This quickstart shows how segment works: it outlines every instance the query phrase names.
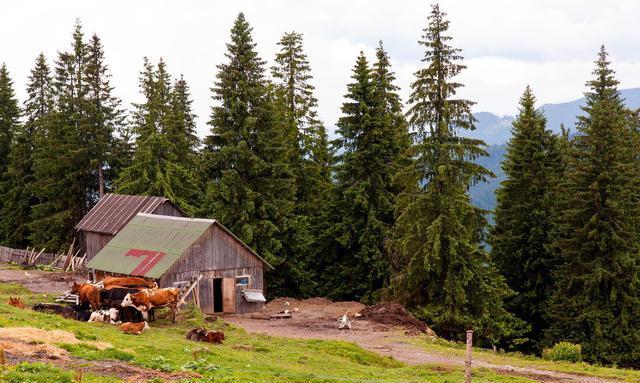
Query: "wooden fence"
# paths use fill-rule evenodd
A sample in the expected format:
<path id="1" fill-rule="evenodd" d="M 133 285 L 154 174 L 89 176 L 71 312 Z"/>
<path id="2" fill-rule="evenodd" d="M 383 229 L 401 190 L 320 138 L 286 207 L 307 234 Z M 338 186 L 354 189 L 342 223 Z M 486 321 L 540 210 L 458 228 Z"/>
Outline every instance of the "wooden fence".
<path id="1" fill-rule="evenodd" d="M 74 244 L 73 244 L 66 253 L 50 253 L 44 252 L 44 249 L 40 250 L 34 249 L 15 249 L 3 246 L 0 246 L 0 261 L 9 262 L 28 266 L 45 265 L 65 271 L 74 271 L 84 266 L 85 262 L 85 257 L 78 256 L 79 250 L 74 254 Z"/>

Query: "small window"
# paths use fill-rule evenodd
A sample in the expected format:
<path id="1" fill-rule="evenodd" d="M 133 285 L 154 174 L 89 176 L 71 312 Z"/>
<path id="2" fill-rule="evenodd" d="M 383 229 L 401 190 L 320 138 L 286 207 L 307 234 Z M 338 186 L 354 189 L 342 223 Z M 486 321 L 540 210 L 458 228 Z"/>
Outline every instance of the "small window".
<path id="1" fill-rule="evenodd" d="M 247 286 L 249 285 L 250 277 L 248 276 L 239 276 L 235 278 L 236 287 L 237 286 Z"/>

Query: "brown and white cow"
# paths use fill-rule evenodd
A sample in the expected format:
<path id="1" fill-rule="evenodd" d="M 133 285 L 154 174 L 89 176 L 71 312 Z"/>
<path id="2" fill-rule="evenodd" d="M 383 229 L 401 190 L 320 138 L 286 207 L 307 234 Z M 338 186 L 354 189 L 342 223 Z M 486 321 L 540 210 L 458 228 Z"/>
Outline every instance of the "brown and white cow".
<path id="1" fill-rule="evenodd" d="M 133 306 L 134 307 L 143 313 L 143 316 L 147 321 L 148 317 L 148 312 L 151 308 L 160 307 L 170 307 L 173 314 L 173 322 L 175 322 L 176 318 L 179 289 L 171 287 L 172 288 L 154 289 L 146 289 L 134 294 L 129 293 L 124 298 L 121 305 L 123 307 Z"/>
<path id="2" fill-rule="evenodd" d="M 103 281 L 104 288 L 108 290 L 112 287 L 140 288 L 157 288 L 156 282 L 146 280 L 142 278 L 136 277 L 106 277 Z"/>
<path id="3" fill-rule="evenodd" d="M 134 335 L 141 335 L 143 331 L 148 329 L 150 328 L 147 322 L 145 321 L 143 322 L 134 323 L 130 322 L 127 322 L 120 325 L 120 328 L 123 333 Z"/>
<path id="4" fill-rule="evenodd" d="M 94 285 L 88 283 L 78 284 L 74 282 L 71 292 L 78 295 L 81 302 L 86 302 L 90 305 L 93 310 L 98 310 L 100 307 L 100 290 Z"/>

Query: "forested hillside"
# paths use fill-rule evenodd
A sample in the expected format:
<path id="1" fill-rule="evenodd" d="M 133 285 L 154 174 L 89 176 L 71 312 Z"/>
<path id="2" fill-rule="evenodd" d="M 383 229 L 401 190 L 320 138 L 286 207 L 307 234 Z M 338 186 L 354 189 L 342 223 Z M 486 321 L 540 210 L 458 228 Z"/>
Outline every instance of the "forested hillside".
<path id="1" fill-rule="evenodd" d="M 455 45 L 447 14 L 436 4 L 426 11 L 423 31 L 415 35 L 421 51 L 406 99 L 401 99 L 392 58 L 383 43 L 352 58 L 351 77 L 343 84 L 344 96 L 335 136 L 330 139 L 319 112 L 311 63 L 301 31 L 288 31 L 273 43 L 274 57 L 261 57 L 250 20 L 241 12 L 230 24 L 226 46 L 201 48 L 225 51 L 221 62 L 211 62 L 210 114 L 195 116 L 190 86 L 169 60 L 144 58 L 138 77 L 140 102 L 127 106 L 115 95 L 108 55 L 98 34 L 89 35 L 79 20 L 55 56 L 36 56 L 23 100 L 18 100 L 8 64 L 0 68 L 0 245 L 61 251 L 74 241 L 76 224 L 106 192 L 165 196 L 192 216 L 217 219 L 276 268 L 265 276 L 270 296 L 319 297 L 374 303 L 384 299 L 399 302 L 446 339 L 463 340 L 467 329 L 474 329 L 477 344 L 539 354 L 543 349 L 563 341 L 580 344 L 586 361 L 640 368 L 640 284 L 640 128 L 638 88 L 622 92 L 605 46 L 594 52 L 594 68 L 583 99 L 566 104 L 537 106 L 534 89 L 524 88 L 515 118 L 471 113 L 477 100 L 461 98 L 461 75 L 467 72 L 463 51 Z M 203 138 L 197 134 L 195 119 L 207 121 L 209 132 Z"/>

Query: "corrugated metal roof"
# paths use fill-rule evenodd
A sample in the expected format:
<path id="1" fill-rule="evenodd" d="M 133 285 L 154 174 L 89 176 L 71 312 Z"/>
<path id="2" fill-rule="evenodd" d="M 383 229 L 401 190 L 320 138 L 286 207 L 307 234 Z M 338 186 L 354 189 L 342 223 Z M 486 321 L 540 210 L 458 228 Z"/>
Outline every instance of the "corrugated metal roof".
<path id="1" fill-rule="evenodd" d="M 83 218 L 75 227 L 76 230 L 104 233 L 114 235 L 120 231 L 137 213 L 151 213 L 161 204 L 169 200 L 163 197 L 149 196 L 126 195 L 106 193 L 99 201 Z"/>
<path id="2" fill-rule="evenodd" d="M 121 274 L 141 276 L 155 279 L 161 277 L 200 236 L 213 224 L 213 220 L 183 218 L 146 214 L 138 214 L 87 264 L 88 268 Z"/>
<path id="3" fill-rule="evenodd" d="M 87 264 L 87 268 L 120 274 L 140 276 L 156 279 L 162 276 L 211 225 L 216 224 L 264 263 L 269 269 L 274 268 L 220 223 L 214 220 L 176 217 L 139 213 Z"/>

